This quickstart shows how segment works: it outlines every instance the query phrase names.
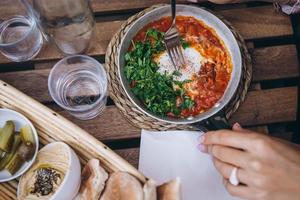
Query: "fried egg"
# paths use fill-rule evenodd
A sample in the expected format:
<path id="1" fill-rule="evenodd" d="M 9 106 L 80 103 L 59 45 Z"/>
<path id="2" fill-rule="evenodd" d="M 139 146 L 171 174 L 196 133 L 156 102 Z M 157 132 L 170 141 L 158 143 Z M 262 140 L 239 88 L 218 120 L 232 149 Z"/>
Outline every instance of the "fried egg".
<path id="1" fill-rule="evenodd" d="M 191 79 L 191 78 L 193 74 L 197 74 L 200 70 L 201 66 L 201 60 L 202 62 L 205 58 L 201 55 L 199 51 L 192 47 L 188 47 L 183 50 L 183 52 L 186 62 L 186 66 L 183 67 L 178 70 L 181 74 L 181 76 L 175 77 L 177 80 L 182 81 Z M 170 74 L 174 72 L 175 70 L 174 66 L 173 66 L 169 56 L 166 51 L 165 51 L 160 54 L 154 57 L 154 61 L 158 64 L 159 68 L 158 72 L 159 72 L 163 74 L 165 73 Z"/>

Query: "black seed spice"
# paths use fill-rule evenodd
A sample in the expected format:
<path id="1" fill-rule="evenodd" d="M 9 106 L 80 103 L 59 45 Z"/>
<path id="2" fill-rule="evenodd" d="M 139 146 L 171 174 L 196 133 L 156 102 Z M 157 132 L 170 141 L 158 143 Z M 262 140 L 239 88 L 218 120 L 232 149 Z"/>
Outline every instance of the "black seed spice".
<path id="1" fill-rule="evenodd" d="M 34 194 L 44 196 L 48 195 L 53 192 L 54 188 L 54 184 L 58 184 L 58 180 L 62 177 L 61 176 L 55 169 L 47 168 L 42 168 L 38 169 L 36 177 L 36 182 L 35 180 L 33 191 L 32 189 L 31 194 Z"/>

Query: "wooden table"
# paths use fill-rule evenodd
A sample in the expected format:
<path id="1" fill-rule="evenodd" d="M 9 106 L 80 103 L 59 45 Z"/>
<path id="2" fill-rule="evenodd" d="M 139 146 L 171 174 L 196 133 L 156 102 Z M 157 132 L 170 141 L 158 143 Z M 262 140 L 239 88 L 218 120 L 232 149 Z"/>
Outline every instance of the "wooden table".
<path id="1" fill-rule="evenodd" d="M 299 141 L 300 129 L 297 120 L 299 85 L 299 56 L 296 49 L 300 47 L 299 16 L 290 17 L 275 11 L 271 4 L 263 3 L 252 3 L 233 5 L 214 5 L 203 1 L 200 5 L 216 11 L 233 24 L 246 40 L 253 59 L 253 81 L 246 100 L 230 121 L 234 122 L 239 121 L 243 126 L 290 140 Z M 48 43 L 34 60 L 22 63 L 13 63 L 0 55 L 0 78 L 30 96 L 53 109 L 90 133 L 115 150 L 136 167 L 138 163 L 140 134 L 141 130 L 129 124 L 110 100 L 104 114 L 90 121 L 81 121 L 74 118 L 57 106 L 49 95 L 47 85 L 48 75 L 52 65 L 64 56 Z M 169 0 L 94 0 L 92 5 L 94 10 L 97 23 L 97 36 L 88 54 L 103 63 L 105 52 L 110 39 L 125 19 L 146 7 L 159 3 L 167 3 Z M 14 0 L 0 0 L 0 18 L 5 16 L 9 12 L 14 9 Z M 186 3 L 184 0 L 179 2 Z"/>

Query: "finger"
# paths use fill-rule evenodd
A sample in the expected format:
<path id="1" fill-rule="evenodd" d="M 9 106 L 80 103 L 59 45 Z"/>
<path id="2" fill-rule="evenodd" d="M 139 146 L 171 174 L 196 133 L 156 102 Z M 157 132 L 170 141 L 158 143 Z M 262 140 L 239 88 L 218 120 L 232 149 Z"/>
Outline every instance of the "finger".
<path id="1" fill-rule="evenodd" d="M 215 167 L 218 171 L 225 179 L 229 179 L 233 169 L 234 169 L 235 166 L 231 165 L 232 164 L 225 163 L 217 159 L 213 159 L 213 162 Z M 238 179 L 240 183 L 242 183 L 246 185 L 251 181 L 250 178 L 250 177 L 246 170 L 241 168 L 238 168 L 237 173 L 237 179 Z"/>
<path id="2" fill-rule="evenodd" d="M 233 132 L 234 131 L 246 133 L 252 133 L 252 131 L 247 129 L 244 129 L 239 123 L 235 123 L 232 128 Z"/>
<path id="3" fill-rule="evenodd" d="M 230 195 L 238 197 L 244 199 L 253 199 L 253 196 L 255 196 L 253 189 L 247 186 L 243 185 L 233 186 L 228 180 L 224 180 L 224 185 L 227 191 L 228 191 Z"/>
<path id="4" fill-rule="evenodd" d="M 208 147 L 208 152 L 214 157 L 222 161 L 238 167 L 246 168 L 248 165 L 250 159 L 250 155 L 248 152 L 233 148 L 219 145 L 211 145 L 209 146 Z"/>
<path id="5" fill-rule="evenodd" d="M 199 150 L 203 153 L 208 153 L 208 146 L 206 145 L 198 144 L 197 146 L 198 150 Z"/>
<path id="6" fill-rule="evenodd" d="M 219 131 L 214 131 L 208 132 L 200 137 L 200 143 L 206 145 L 219 145 L 228 146 L 240 149 L 248 150 L 252 148 L 255 144 L 253 140 L 253 134 L 244 134 L 242 133 L 229 130 L 217 130 Z"/>

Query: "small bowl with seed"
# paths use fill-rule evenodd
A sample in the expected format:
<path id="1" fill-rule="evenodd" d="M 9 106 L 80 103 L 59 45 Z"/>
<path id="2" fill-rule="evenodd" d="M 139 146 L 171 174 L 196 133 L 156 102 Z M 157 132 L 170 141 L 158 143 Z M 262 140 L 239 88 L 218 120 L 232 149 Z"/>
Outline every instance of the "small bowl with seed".
<path id="1" fill-rule="evenodd" d="M 81 180 L 81 168 L 79 160 L 77 156 L 73 150 L 66 144 L 62 142 L 51 142 L 39 150 L 36 160 L 32 166 L 21 178 L 19 182 L 17 195 L 18 199 L 27 200 L 39 199 L 40 200 L 56 200 L 73 199 L 79 191 Z"/>
<path id="2" fill-rule="evenodd" d="M 31 122 L 23 115 L 15 111 L 8 109 L 0 109 L 0 183 L 9 181 L 17 178 L 26 172 L 32 165 L 37 155 L 39 142 L 38 137 L 36 130 Z"/>

